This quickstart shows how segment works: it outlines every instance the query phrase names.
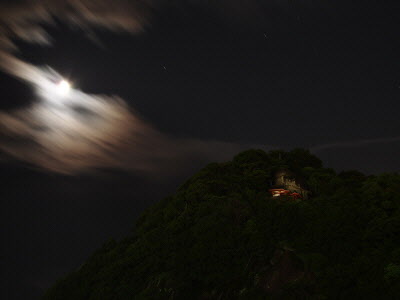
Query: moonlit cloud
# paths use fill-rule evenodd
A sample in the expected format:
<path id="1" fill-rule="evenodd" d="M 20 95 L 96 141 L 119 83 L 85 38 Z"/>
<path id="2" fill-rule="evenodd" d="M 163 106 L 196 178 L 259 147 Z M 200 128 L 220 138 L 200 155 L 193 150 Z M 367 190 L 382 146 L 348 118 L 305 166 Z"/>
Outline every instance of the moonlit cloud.
<path id="1" fill-rule="evenodd" d="M 137 171 L 148 173 L 159 172 L 172 168 L 176 171 L 182 170 L 189 161 L 195 158 L 207 160 L 218 159 L 226 159 L 244 148 L 238 145 L 220 142 L 180 139 L 169 137 L 156 130 L 144 121 L 121 99 L 115 96 L 91 95 L 78 90 L 71 89 L 67 94 L 59 94 L 52 89 L 57 87 L 56 79 L 60 76 L 53 71 L 36 70 L 41 77 L 42 82 L 36 86 L 39 97 L 31 106 L 8 113 L 0 113 L 0 150 L 18 159 L 47 170 L 68 174 L 90 171 L 100 168 L 114 168 Z"/>
<path id="2" fill-rule="evenodd" d="M 230 143 L 172 138 L 158 131 L 144 121 L 118 96 L 92 95 L 73 89 L 61 94 L 59 82 L 63 79 L 57 72 L 48 67 L 38 67 L 18 58 L 13 54 L 18 50 L 12 40 L 16 38 L 45 45 L 51 45 L 51 38 L 39 24 L 47 23 L 51 25 L 54 16 L 89 33 L 92 27 L 100 26 L 112 30 L 122 30 L 134 33 L 143 30 L 148 18 L 147 10 L 151 2 L 135 1 L 97 1 L 71 0 L 69 1 L 34 1 L 0 8 L 0 20 L 3 25 L 0 29 L 0 68 L 5 72 L 33 86 L 35 90 L 35 100 L 30 106 L 14 111 L 0 113 L 0 150 L 9 156 L 46 170 L 67 174 L 91 171 L 101 168 L 114 168 L 144 172 L 152 174 L 173 168 L 175 172 L 185 169 L 193 159 L 208 161 L 218 159 L 226 159 L 246 147 Z"/>
<path id="3" fill-rule="evenodd" d="M 154 174 L 173 169 L 176 173 L 197 161 L 211 161 L 228 159 L 241 150 L 252 148 L 270 149 L 277 148 L 266 145 L 250 145 L 191 139 L 177 139 L 162 133 L 146 122 L 118 96 L 92 95 L 73 88 L 67 93 L 58 93 L 57 84 L 64 78 L 48 67 L 34 65 L 17 57 L 18 49 L 13 41 L 17 39 L 50 47 L 53 41 L 41 24 L 55 24 L 55 18 L 78 28 L 91 39 L 96 40 L 93 29 L 99 27 L 114 31 L 121 31 L 136 33 L 142 32 L 148 23 L 153 9 L 166 1 L 146 0 L 66 0 L 44 0 L 40 1 L 19 1 L 12 5 L 0 6 L 0 70 L 21 80 L 35 89 L 32 105 L 14 111 L 0 112 L 0 151 L 14 158 L 46 170 L 68 174 L 91 171 L 101 168 L 113 168 L 143 172 Z M 355 147 L 376 143 L 385 143 L 399 141 L 399 137 L 332 143 L 314 146 L 310 149 L 315 153 L 332 148 Z M 231 1 L 230 7 L 236 11 L 245 2 Z"/>
<path id="4" fill-rule="evenodd" d="M 105 28 L 112 31 L 123 31 L 132 33 L 136 33 L 142 31 L 148 22 L 152 6 L 151 1 L 141 1 L 115 0 L 111 1 L 101 0 L 43 0 L 39 1 L 16 1 L 16 4 L 0 5 L 0 68 L 6 72 L 21 79 L 34 83 L 37 79 L 36 68 L 28 63 L 20 60 L 14 54 L 18 50 L 13 40 L 18 39 L 33 43 L 37 43 L 43 45 L 51 45 L 52 39 L 41 25 L 46 24 L 54 24 L 55 18 L 80 29 L 90 36 L 93 36 L 92 28 L 99 27 Z"/>
<path id="5" fill-rule="evenodd" d="M 147 147 L 151 147 L 151 139 L 142 137 L 154 137 L 154 132 L 131 111 L 122 99 L 98 95 L 89 95 L 76 90 L 62 98 L 51 90 L 60 76 L 50 69 L 40 68 L 17 58 L 13 53 L 18 50 L 12 40 L 17 39 L 47 45 L 51 45 L 51 38 L 39 24 L 52 24 L 54 16 L 87 32 L 92 26 L 99 26 L 112 30 L 122 30 L 134 33 L 142 30 L 147 21 L 146 8 L 138 1 L 84 1 L 72 0 L 70 1 L 30 1 L 20 2 L 16 5 L 2 6 L 0 10 L 0 68 L 5 72 L 35 87 L 38 99 L 29 107 L 15 111 L 0 114 L 0 149 L 13 157 L 48 170 L 64 173 L 73 173 L 94 168 L 106 167 L 145 170 L 152 169 L 148 161 L 140 154 Z"/>
<path id="6" fill-rule="evenodd" d="M 91 27 L 101 27 L 116 31 L 138 32 L 143 30 L 144 26 L 148 23 L 149 12 L 152 6 L 151 1 L 130 0 L 115 0 L 111 1 L 103 0 L 42 0 L 38 1 L 15 1 L 17 4 L 0 5 L 0 19 L 3 25 L 0 31 L 3 46 L 12 46 L 11 38 L 15 37 L 30 42 L 34 42 L 44 44 L 50 44 L 51 39 L 45 31 L 39 24 L 45 23 L 49 24 L 53 23 L 55 17 L 60 20 L 85 30 Z"/>

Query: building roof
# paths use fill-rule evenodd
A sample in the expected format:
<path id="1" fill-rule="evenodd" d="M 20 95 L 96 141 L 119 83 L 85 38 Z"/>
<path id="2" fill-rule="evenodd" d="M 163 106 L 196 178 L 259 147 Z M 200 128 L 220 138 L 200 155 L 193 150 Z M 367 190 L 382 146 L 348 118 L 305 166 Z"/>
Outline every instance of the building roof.
<path id="1" fill-rule="evenodd" d="M 305 180 L 299 176 L 295 173 L 287 169 L 282 168 L 275 171 L 274 176 L 275 182 L 277 178 L 283 175 L 284 176 L 287 178 L 289 178 L 295 180 L 296 184 L 300 186 L 303 189 L 307 189 L 306 186 L 307 186 Z"/>

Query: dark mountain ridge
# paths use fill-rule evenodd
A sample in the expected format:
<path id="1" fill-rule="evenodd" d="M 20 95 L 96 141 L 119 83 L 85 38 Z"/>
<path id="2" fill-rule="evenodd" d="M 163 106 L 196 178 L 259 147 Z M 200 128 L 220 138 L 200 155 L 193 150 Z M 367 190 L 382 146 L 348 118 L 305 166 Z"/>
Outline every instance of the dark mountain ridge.
<path id="1" fill-rule="evenodd" d="M 291 152 L 251 150 L 240 153 L 229 162 L 209 164 L 183 184 L 174 195 L 168 197 L 146 210 L 138 220 L 130 236 L 120 241 L 109 240 L 79 268 L 58 281 L 42 299 L 94 299 L 355 299 L 392 299 L 400 295 L 400 176 L 396 174 L 384 174 L 377 176 L 366 176 L 356 171 L 348 171 L 337 174 L 333 169 L 323 168 L 321 161 L 306 150 L 294 148 Z M 290 170 L 309 189 L 310 195 L 306 200 L 289 197 L 272 197 L 270 191 L 276 170 Z"/>

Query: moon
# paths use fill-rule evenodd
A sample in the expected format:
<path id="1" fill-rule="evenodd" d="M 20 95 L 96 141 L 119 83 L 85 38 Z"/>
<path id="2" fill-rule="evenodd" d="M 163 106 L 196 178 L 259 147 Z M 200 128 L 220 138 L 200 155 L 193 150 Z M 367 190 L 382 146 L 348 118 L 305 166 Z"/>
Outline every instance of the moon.
<path id="1" fill-rule="evenodd" d="M 61 81 L 57 83 L 56 88 L 57 86 L 57 92 L 61 95 L 67 95 L 69 92 L 71 88 L 71 86 L 69 82 L 65 80 L 61 80 Z"/>

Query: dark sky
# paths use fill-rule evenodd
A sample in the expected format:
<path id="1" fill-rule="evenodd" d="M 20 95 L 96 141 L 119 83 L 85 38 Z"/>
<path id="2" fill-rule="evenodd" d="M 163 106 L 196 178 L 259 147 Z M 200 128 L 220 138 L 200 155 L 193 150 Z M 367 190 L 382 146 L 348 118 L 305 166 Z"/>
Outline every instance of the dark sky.
<path id="1" fill-rule="evenodd" d="M 360 5 L 328 0 L 317 6 L 310 1 L 247 1 L 221 1 L 219 5 L 181 4 L 160 6 L 154 9 L 151 19 L 143 32 L 138 34 L 116 33 L 100 28 L 94 30 L 95 40 L 57 19 L 55 25 L 45 27 L 53 40 L 52 46 L 46 47 L 15 41 L 21 51 L 16 55 L 35 65 L 48 65 L 71 80 L 76 87 L 87 93 L 117 95 L 124 99 L 132 110 L 165 136 L 183 139 L 211 140 L 241 145 L 270 145 L 281 148 L 309 147 L 329 166 L 337 170 L 358 169 L 366 173 L 397 172 L 400 168 L 400 123 L 399 119 L 400 73 L 398 5 L 390 2 Z M 166 174 L 145 176 L 128 170 L 103 171 L 99 173 L 62 175 L 4 158 L 0 168 L 1 184 L 1 257 L 5 258 L 2 268 L 5 277 L 0 288 L 0 299 L 35 299 L 59 277 L 80 265 L 90 253 L 111 237 L 120 237 L 128 233 L 138 215 L 151 204 L 174 191 L 180 183 L 210 159 L 195 157 L 175 170 L 172 158 Z M 2 72 L 0 76 L 0 108 L 5 114 L 36 102 L 35 91 L 31 86 Z"/>

